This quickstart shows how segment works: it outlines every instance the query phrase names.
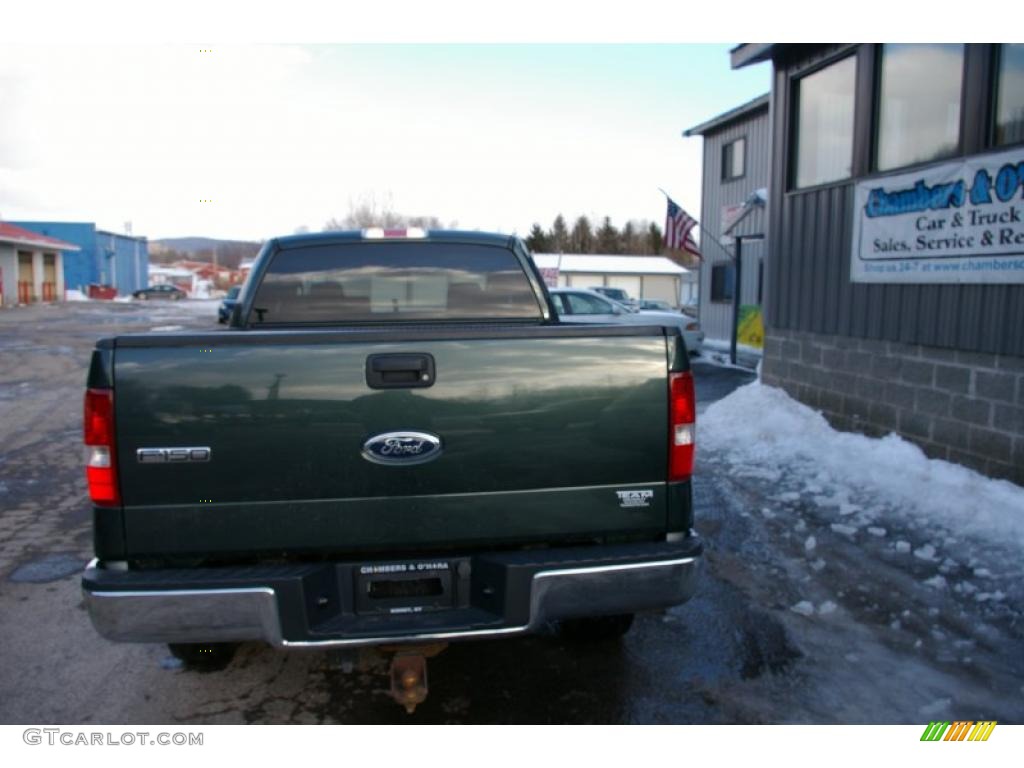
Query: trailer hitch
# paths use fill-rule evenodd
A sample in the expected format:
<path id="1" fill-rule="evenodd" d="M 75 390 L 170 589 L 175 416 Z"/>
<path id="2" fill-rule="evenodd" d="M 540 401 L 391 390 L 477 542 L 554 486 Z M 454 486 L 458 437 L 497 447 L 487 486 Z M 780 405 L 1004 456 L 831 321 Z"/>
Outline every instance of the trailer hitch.
<path id="1" fill-rule="evenodd" d="M 380 650 L 394 653 L 390 668 L 390 694 L 397 703 L 405 708 L 408 714 L 413 714 L 417 706 L 425 701 L 428 695 L 427 658 L 438 655 L 448 646 L 447 642 L 424 645 L 383 646 Z"/>

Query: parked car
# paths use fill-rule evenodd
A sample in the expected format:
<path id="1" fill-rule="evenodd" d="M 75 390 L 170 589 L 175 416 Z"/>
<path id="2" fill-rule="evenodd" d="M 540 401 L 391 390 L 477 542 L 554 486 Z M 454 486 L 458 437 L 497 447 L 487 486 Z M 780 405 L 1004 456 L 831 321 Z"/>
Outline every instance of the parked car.
<path id="1" fill-rule="evenodd" d="M 132 293 L 133 298 L 141 300 L 160 299 L 179 300 L 187 298 L 187 293 L 176 286 L 165 284 L 150 286 L 144 289 L 138 290 Z"/>
<path id="2" fill-rule="evenodd" d="M 283 237 L 266 242 L 225 332 L 144 333 L 99 340 L 93 353 L 85 401 L 88 488 L 93 508 L 95 558 L 83 574 L 84 601 L 98 633 L 116 641 L 163 642 L 188 664 L 227 663 L 236 641 L 261 640 L 283 649 L 403 645 L 392 661 L 392 694 L 411 708 L 426 695 L 425 659 L 450 641 L 516 636 L 560 621 L 568 637 L 611 638 L 628 632 L 634 612 L 682 604 L 694 593 L 702 546 L 693 530 L 692 479 L 696 406 L 688 358 L 677 325 L 585 326 L 561 322 L 524 244 L 516 237 L 476 232 L 368 230 Z"/>
<path id="3" fill-rule="evenodd" d="M 638 307 L 638 302 L 630 297 L 624 289 L 606 286 L 596 286 L 589 289 L 609 298 L 615 301 L 631 310 L 636 310 Z"/>
<path id="4" fill-rule="evenodd" d="M 229 288 L 229 289 L 218 308 L 218 322 L 222 324 L 227 323 L 230 318 L 231 313 L 236 303 L 241 287 L 236 285 Z"/>
<path id="5" fill-rule="evenodd" d="M 624 323 L 638 325 L 653 324 L 679 328 L 684 338 L 687 349 L 691 354 L 699 354 L 705 336 L 698 322 L 681 313 L 653 311 L 634 311 L 595 291 L 575 288 L 552 288 L 550 293 L 556 309 L 563 321 L 573 323 Z"/>
<path id="6" fill-rule="evenodd" d="M 657 311 L 672 312 L 673 310 L 672 306 L 666 301 L 654 299 L 639 299 L 637 302 L 637 309 L 641 311 Z"/>

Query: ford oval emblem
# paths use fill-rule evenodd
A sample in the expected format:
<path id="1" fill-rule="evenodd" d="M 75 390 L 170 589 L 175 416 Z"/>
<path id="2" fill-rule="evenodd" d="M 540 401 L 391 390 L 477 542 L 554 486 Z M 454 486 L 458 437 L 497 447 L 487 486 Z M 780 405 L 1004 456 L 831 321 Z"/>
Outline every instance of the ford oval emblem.
<path id="1" fill-rule="evenodd" d="M 368 439 L 363 445 L 362 455 L 365 459 L 374 463 L 388 465 L 413 465 L 428 462 L 438 457 L 442 452 L 442 444 L 440 438 L 429 433 L 409 431 L 401 431 L 378 434 Z"/>

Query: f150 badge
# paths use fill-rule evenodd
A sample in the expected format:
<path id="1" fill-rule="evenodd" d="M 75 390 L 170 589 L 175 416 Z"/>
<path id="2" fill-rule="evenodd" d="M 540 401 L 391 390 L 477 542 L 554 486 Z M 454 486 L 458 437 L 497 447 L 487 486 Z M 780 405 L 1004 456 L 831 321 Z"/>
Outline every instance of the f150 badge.
<path id="1" fill-rule="evenodd" d="M 362 457 L 371 462 L 386 465 L 411 465 L 425 463 L 438 457 L 442 452 L 441 438 L 428 433 L 408 431 L 377 434 L 369 439 L 363 444 Z"/>
<path id="2" fill-rule="evenodd" d="M 210 461 L 212 450 L 208 447 L 173 447 L 169 448 L 137 448 L 137 463 L 200 463 Z"/>
<path id="3" fill-rule="evenodd" d="M 617 496 L 619 497 L 620 507 L 649 507 L 654 494 L 652 490 L 629 490 L 625 491 L 616 491 Z"/>

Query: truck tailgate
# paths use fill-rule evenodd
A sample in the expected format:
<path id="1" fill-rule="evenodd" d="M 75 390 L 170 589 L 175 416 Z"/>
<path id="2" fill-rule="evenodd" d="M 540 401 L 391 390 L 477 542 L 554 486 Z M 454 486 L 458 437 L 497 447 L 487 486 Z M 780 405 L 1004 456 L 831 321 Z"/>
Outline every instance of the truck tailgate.
<path id="1" fill-rule="evenodd" d="M 662 329 L 525 327 L 512 334 L 406 333 L 389 341 L 386 334 L 293 331 L 116 340 L 114 363 L 117 448 L 127 552 L 134 557 L 174 554 L 305 553 L 514 543 L 665 530 L 667 439 L 667 343 Z M 421 431 L 439 437 L 443 449 L 432 462 L 383 466 L 363 458 L 364 443 L 373 436 L 393 431 Z M 372 389 L 367 385 L 367 357 L 381 354 L 431 355 L 436 368 L 433 385 L 420 388 Z M 140 461 L 139 449 L 209 448 L 209 461 Z"/>

